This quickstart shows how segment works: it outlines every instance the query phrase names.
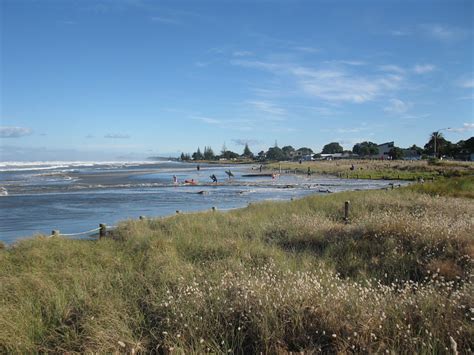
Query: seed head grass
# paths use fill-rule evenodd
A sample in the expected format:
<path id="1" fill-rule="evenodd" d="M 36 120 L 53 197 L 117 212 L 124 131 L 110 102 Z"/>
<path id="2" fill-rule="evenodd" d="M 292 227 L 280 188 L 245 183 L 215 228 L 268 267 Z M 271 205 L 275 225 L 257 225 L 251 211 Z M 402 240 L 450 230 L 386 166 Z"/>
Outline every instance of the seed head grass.
<path id="1" fill-rule="evenodd" d="M 406 188 L 387 191 L 351 192 L 309 197 L 289 202 L 264 202 L 229 212 L 205 212 L 136 221 L 124 221 L 110 238 L 93 241 L 37 236 L 0 249 L 0 352 L 74 352 L 271 353 L 303 352 L 320 353 L 444 353 L 453 351 L 453 343 L 460 353 L 471 353 L 474 343 L 474 297 L 472 277 L 474 206 L 471 199 L 465 195 L 454 197 L 451 187 L 439 187 L 437 195 L 426 189 Z M 350 223 L 342 221 L 345 200 L 351 200 Z M 472 186 L 473 178 L 463 184 Z"/>

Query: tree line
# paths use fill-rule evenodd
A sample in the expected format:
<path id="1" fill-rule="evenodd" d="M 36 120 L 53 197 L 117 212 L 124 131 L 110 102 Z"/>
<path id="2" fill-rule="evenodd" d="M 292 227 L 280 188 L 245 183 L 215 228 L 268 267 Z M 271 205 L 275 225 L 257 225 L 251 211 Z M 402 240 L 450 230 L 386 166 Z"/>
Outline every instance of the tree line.
<path id="1" fill-rule="evenodd" d="M 303 147 L 297 149 L 289 145 L 280 148 L 276 142 L 273 147 L 269 147 L 267 151 L 260 151 L 255 155 L 250 149 L 248 144 L 245 144 L 242 155 L 227 149 L 225 143 L 219 154 L 215 154 L 210 146 L 205 146 L 202 152 L 198 146 L 197 151 L 191 154 L 186 153 L 182 153 L 180 159 L 183 161 L 198 160 L 206 160 L 210 161 L 223 159 L 228 160 L 247 159 L 245 160 L 268 161 L 303 160 L 322 158 L 324 154 L 334 155 L 335 154 L 343 154 L 349 157 L 371 157 L 379 154 L 379 148 L 378 144 L 368 141 L 356 143 L 351 150 L 344 150 L 342 146 L 337 142 L 332 142 L 325 145 L 320 153 L 315 153 L 311 148 Z M 430 136 L 428 141 L 423 148 L 416 145 L 406 148 L 401 148 L 394 145 L 389 151 L 387 156 L 391 159 L 402 159 L 406 157 L 412 157 L 425 158 L 434 156 L 438 158 L 443 157 L 448 157 L 456 159 L 467 160 L 474 151 L 474 137 L 453 143 L 448 140 L 439 132 L 433 132 Z"/>

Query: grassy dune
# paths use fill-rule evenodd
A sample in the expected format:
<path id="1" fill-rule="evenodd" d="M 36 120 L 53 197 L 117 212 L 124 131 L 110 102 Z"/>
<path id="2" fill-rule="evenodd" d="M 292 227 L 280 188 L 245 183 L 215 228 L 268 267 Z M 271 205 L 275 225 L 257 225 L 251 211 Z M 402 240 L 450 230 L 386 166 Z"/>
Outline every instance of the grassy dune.
<path id="1" fill-rule="evenodd" d="M 387 179 L 410 180 L 416 180 L 420 178 L 427 179 L 468 175 L 474 174 L 474 162 L 456 162 L 446 161 L 430 162 L 425 160 L 421 161 L 406 161 L 398 160 L 394 161 L 370 160 L 345 160 L 303 162 L 300 164 L 296 162 L 269 163 L 266 167 L 273 170 L 281 169 L 306 174 L 309 167 L 313 173 L 334 175 L 346 178 L 373 179 Z M 353 164 L 355 169 L 349 170 Z"/>
<path id="2" fill-rule="evenodd" d="M 229 213 L 209 212 L 138 221 L 124 221 L 113 237 L 95 242 L 39 237 L 23 241 L 0 251 L 0 352 L 144 352 L 285 353 L 291 351 L 305 351 L 309 353 L 360 352 L 441 353 L 457 351 L 468 353 L 474 348 L 474 292 L 472 280 L 474 205 L 472 200 L 473 178 L 468 177 L 435 186 L 435 194 L 428 186 L 387 191 L 351 192 L 306 198 L 290 202 L 256 204 Z M 351 224 L 342 223 L 342 211 L 345 200 L 351 200 Z M 453 197 L 458 189 L 472 192 Z"/>

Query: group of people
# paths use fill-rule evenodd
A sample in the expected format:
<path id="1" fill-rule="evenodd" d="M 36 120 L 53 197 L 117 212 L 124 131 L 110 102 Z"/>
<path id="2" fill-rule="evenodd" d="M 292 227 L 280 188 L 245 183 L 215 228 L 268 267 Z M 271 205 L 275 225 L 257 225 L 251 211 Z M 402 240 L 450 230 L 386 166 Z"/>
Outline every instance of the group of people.
<path id="1" fill-rule="evenodd" d="M 198 182 L 193 179 L 188 179 L 183 181 L 187 184 L 198 184 L 196 183 Z M 215 174 L 210 175 L 210 177 L 212 181 L 212 183 L 216 183 L 219 181 L 218 180 Z M 230 169 L 226 171 L 225 172 L 230 180 L 234 175 L 231 171 Z M 173 175 L 173 183 L 174 185 L 178 185 L 179 184 L 178 179 L 176 175 Z M 196 170 L 199 171 L 201 170 L 200 165 L 197 165 Z"/>

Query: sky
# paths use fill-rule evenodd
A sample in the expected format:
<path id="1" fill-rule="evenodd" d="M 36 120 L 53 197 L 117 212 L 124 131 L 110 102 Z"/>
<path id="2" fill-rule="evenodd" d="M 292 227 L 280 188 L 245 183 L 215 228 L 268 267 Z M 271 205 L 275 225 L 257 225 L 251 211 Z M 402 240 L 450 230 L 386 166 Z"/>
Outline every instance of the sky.
<path id="1" fill-rule="evenodd" d="M 454 142 L 471 137 L 474 133 L 474 2 L 470 0 L 350 1 L 246 1 L 50 0 L 0 0 L 1 32 L 0 160 L 139 160 L 147 157 L 177 155 L 210 145 L 217 153 L 224 147 L 241 153 L 246 142 L 254 153 L 274 145 L 312 148 L 317 153 L 328 142 L 338 142 L 347 150 L 360 141 L 393 142 L 398 146 L 424 145 L 433 131 L 441 130 L 445 137 Z"/>

